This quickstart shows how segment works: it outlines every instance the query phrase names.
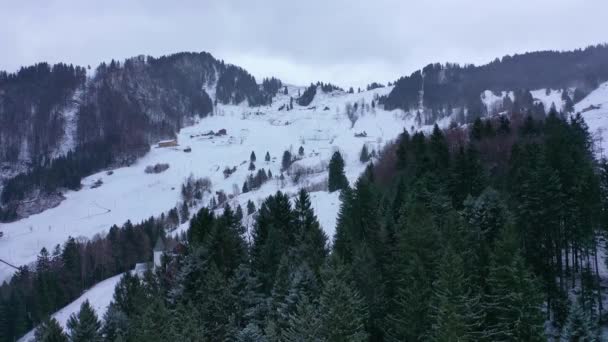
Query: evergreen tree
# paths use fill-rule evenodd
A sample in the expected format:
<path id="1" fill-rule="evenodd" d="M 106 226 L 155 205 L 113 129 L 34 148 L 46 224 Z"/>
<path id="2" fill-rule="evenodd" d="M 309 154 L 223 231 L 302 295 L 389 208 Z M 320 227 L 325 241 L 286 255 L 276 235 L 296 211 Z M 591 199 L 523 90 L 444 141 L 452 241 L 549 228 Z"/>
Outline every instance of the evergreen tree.
<path id="1" fill-rule="evenodd" d="M 298 155 L 301 157 L 305 156 L 304 155 L 304 150 L 303 146 L 300 146 L 298 150 Z"/>
<path id="2" fill-rule="evenodd" d="M 116 341 L 125 340 L 126 338 L 129 323 L 128 318 L 124 312 L 123 313 L 113 301 L 109 306 L 103 318 L 103 325 L 101 331 L 102 335 L 104 336 L 104 340 L 109 341 Z"/>
<path id="3" fill-rule="evenodd" d="M 252 162 L 250 162 L 248 169 L 250 171 L 254 171 L 256 168 L 254 163 Z"/>
<path id="4" fill-rule="evenodd" d="M 478 299 L 469 287 L 467 279 L 464 273 L 463 263 L 461 257 L 453 251 L 451 246 L 448 246 L 441 261 L 438 272 L 438 278 L 433 287 L 434 294 L 431 317 L 433 322 L 429 335 L 429 341 L 477 341 L 476 335 L 481 322 Z"/>
<path id="5" fill-rule="evenodd" d="M 265 156 L 265 160 L 266 162 L 270 162 L 271 160 L 271 158 L 269 153 L 268 150 Z"/>
<path id="6" fill-rule="evenodd" d="M 397 162 L 397 169 L 405 169 L 408 164 L 408 158 L 410 138 L 409 134 L 405 129 L 400 135 L 398 140 L 398 144 L 396 152 Z"/>
<path id="7" fill-rule="evenodd" d="M 68 320 L 67 327 L 69 331 L 70 341 L 78 342 L 93 341 L 101 341 L 101 323 L 87 299 L 86 301 L 82 303 L 78 314 L 72 314 Z"/>
<path id="8" fill-rule="evenodd" d="M 478 141 L 482 139 L 483 135 L 483 123 L 481 119 L 477 117 L 473 123 L 473 125 L 470 132 L 470 136 L 471 140 L 473 140 Z"/>
<path id="9" fill-rule="evenodd" d="M 264 342 L 268 341 L 268 340 L 262 331 L 257 325 L 253 324 L 249 324 L 237 334 L 236 338 L 236 342 Z"/>
<path id="10" fill-rule="evenodd" d="M 435 123 L 430 139 L 429 144 L 429 150 L 431 154 L 431 159 L 432 163 L 431 167 L 438 173 L 447 172 L 449 166 L 450 158 L 447 142 L 443 133 Z"/>
<path id="11" fill-rule="evenodd" d="M 189 220 L 190 215 L 189 208 L 186 202 L 183 202 L 180 207 L 180 221 L 182 224 Z"/>
<path id="12" fill-rule="evenodd" d="M 294 228 L 294 217 L 288 196 L 278 191 L 275 195 L 269 197 L 263 202 L 258 211 L 252 234 L 252 244 L 250 252 L 251 254 L 252 268 L 256 273 L 261 281 L 264 292 L 269 293 L 272 286 L 275 282 L 275 275 L 282 257 L 296 240 L 296 231 Z"/>
<path id="13" fill-rule="evenodd" d="M 371 157 L 368 151 L 366 144 L 364 144 L 361 150 L 360 155 L 360 159 L 361 163 L 367 163 L 371 158 Z"/>
<path id="14" fill-rule="evenodd" d="M 252 151 L 250 155 L 250 162 L 253 163 L 256 161 L 256 156 L 254 151 Z"/>
<path id="15" fill-rule="evenodd" d="M 281 170 L 284 171 L 288 170 L 292 163 L 292 156 L 290 152 L 286 150 L 287 151 L 284 151 L 282 159 L 282 166 Z"/>
<path id="16" fill-rule="evenodd" d="M 59 324 L 55 318 L 50 318 L 50 319 L 43 321 L 35 331 L 35 342 L 67 342 L 68 338 L 63 329 Z"/>
<path id="17" fill-rule="evenodd" d="M 348 181 L 344 173 L 344 161 L 340 153 L 336 151 L 332 156 L 329 165 L 329 171 L 328 188 L 331 193 L 338 190 L 342 190 L 348 187 Z"/>
<path id="18" fill-rule="evenodd" d="M 511 230 L 503 232 L 503 236 L 497 244 L 496 252 L 490 267 L 487 283 L 487 292 L 484 297 L 483 306 L 486 314 L 484 334 L 487 339 L 493 341 L 545 341 L 544 330 L 544 317 L 542 312 L 543 298 L 542 293 L 532 274 L 528 270 L 523 258 L 518 253 L 516 240 Z"/>
<path id="19" fill-rule="evenodd" d="M 357 292 L 348 281 L 340 265 L 334 265 L 330 270 L 329 278 L 326 281 L 320 299 L 319 307 L 320 331 L 320 339 L 326 341 L 367 341 L 368 335 L 365 329 L 365 322 L 367 319 L 367 310 L 363 301 Z"/>
<path id="20" fill-rule="evenodd" d="M 301 189 L 295 202 L 294 208 L 295 222 L 298 232 L 298 252 L 301 254 L 300 261 L 306 261 L 316 274 L 318 275 L 321 268 L 329 252 L 327 246 L 328 237 L 323 231 L 313 210 L 309 194 L 303 189 Z"/>
<path id="21" fill-rule="evenodd" d="M 308 298 L 304 297 L 297 304 L 296 310 L 294 314 L 290 315 L 287 327 L 283 332 L 281 340 L 289 342 L 321 341 L 320 332 L 321 322 L 315 305 Z"/>
<path id="22" fill-rule="evenodd" d="M 575 303 L 568 318 L 563 334 L 563 338 L 565 341 L 578 342 L 593 342 L 598 341 L 597 333 L 589 317 L 580 304 Z"/>
<path id="23" fill-rule="evenodd" d="M 256 208 L 254 202 L 250 200 L 248 200 L 247 205 L 247 213 L 248 215 L 252 215 L 256 210 Z"/>

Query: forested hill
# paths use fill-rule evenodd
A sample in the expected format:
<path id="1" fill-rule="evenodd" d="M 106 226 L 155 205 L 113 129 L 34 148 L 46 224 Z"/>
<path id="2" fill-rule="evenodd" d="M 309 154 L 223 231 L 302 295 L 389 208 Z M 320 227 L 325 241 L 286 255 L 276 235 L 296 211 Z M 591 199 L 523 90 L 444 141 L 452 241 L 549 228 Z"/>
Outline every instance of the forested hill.
<path id="1" fill-rule="evenodd" d="M 543 51 L 503 57 L 483 66 L 449 64 L 430 64 L 406 77 L 402 77 L 396 81 L 394 90 L 382 100 L 387 109 L 398 108 L 408 111 L 421 111 L 424 116 L 422 119 L 424 123 L 431 124 L 439 118 L 451 115 L 457 115 L 464 109 L 468 115 L 462 115 L 462 121 L 471 122 L 488 112 L 479 96 L 487 89 L 498 94 L 504 91 L 520 91 L 514 95 L 516 104 L 505 104 L 504 111 L 511 111 L 513 106 L 528 107 L 532 105 L 528 90 L 541 89 L 570 89 L 570 100 L 576 102 L 598 86 L 602 82 L 608 80 L 608 45 L 598 45 L 582 49 L 562 52 L 554 51 Z"/>
<path id="2" fill-rule="evenodd" d="M 0 160 L 2 168 L 0 182 L 23 171 L 32 171 L 12 182 L 2 196 L 6 217 L 15 213 L 8 205 L 41 191 L 44 195 L 62 187 L 73 189 L 80 187 L 80 178 L 112 164 L 124 165 L 146 152 L 151 144 L 161 139 L 174 137 L 176 132 L 195 117 L 204 117 L 212 113 L 215 103 L 230 104 L 246 103 L 252 106 L 269 104 L 282 83 L 274 78 L 265 80 L 260 88 L 253 76 L 243 69 L 216 59 L 208 53 L 179 53 L 158 58 L 140 56 L 128 59 L 121 63 L 113 60 L 88 71 L 93 76 L 87 77 L 85 68 L 62 64 L 51 65 L 43 63 L 23 68 L 15 73 L 0 73 Z"/>
<path id="3" fill-rule="evenodd" d="M 483 122 L 479 119 L 468 128 L 455 127 L 442 131 L 436 126 L 431 134 L 404 132 L 394 144 L 390 144 L 351 187 L 344 180 L 344 164 L 336 151 L 329 168 L 329 189 L 341 190 L 342 201 L 331 251 L 305 190 L 300 191 L 293 202 L 281 191 L 263 200 L 258 210 L 251 204 L 254 221 L 249 237 L 242 221 L 243 209 L 226 206 L 223 212 L 202 208 L 190 221 L 189 228 L 182 240 L 187 247 L 181 255 L 166 259 L 160 268 L 141 277 L 126 274 L 116 286 L 113 300 L 101 319 L 86 302 L 67 326 L 69 337 L 85 334 L 92 340 L 115 341 L 420 341 L 597 341 L 605 321 L 603 279 L 598 263 L 605 245 L 598 237 L 606 231 L 608 200 L 608 164 L 594 161 L 585 122 L 578 116 L 566 120 L 553 111 L 543 122 L 515 114 Z M 29 324 L 18 289 L 37 295 L 36 288 L 55 283 L 42 277 L 47 273 L 20 273 L 3 291 L 14 294 L 19 305 L 3 305 L 12 326 Z M 36 336 L 67 336 L 54 318 L 39 326 Z"/>

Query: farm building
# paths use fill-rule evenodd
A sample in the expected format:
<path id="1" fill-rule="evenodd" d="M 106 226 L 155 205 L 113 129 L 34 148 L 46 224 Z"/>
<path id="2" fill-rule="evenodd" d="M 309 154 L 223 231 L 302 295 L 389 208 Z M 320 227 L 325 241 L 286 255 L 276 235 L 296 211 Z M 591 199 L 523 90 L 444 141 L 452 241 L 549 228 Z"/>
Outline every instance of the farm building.
<path id="1" fill-rule="evenodd" d="M 158 143 L 158 147 L 160 148 L 169 147 L 173 147 L 178 146 L 178 143 L 176 139 L 171 139 L 173 140 L 167 140 L 161 141 Z"/>

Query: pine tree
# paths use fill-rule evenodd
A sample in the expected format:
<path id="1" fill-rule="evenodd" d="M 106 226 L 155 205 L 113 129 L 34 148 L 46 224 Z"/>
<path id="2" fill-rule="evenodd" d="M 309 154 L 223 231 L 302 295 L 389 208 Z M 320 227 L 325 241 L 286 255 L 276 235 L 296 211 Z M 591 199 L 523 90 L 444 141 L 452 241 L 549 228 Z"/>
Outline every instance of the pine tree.
<path id="1" fill-rule="evenodd" d="M 268 340 L 262 331 L 257 325 L 253 324 L 248 324 L 245 328 L 240 331 L 236 337 L 236 342 L 264 342 L 268 341 Z"/>
<path id="2" fill-rule="evenodd" d="M 59 324 L 55 318 L 50 318 L 50 319 L 43 321 L 35 331 L 35 342 L 67 342 L 68 338 L 63 329 Z"/>
<path id="3" fill-rule="evenodd" d="M 563 334 L 564 341 L 581 342 L 593 342 L 598 341 L 596 329 L 591 322 L 590 318 L 585 312 L 581 305 L 575 303 L 568 318 Z"/>
<path id="4" fill-rule="evenodd" d="M 256 161 L 256 156 L 254 151 L 252 151 L 250 155 L 250 162 L 253 163 Z"/>
<path id="5" fill-rule="evenodd" d="M 256 168 L 254 163 L 252 162 L 250 162 L 248 169 L 250 171 L 254 171 Z"/>
<path id="6" fill-rule="evenodd" d="M 69 331 L 70 341 L 77 342 L 90 342 L 101 341 L 101 323 L 87 299 L 86 301 L 82 303 L 78 314 L 72 314 L 68 320 L 67 327 Z"/>
<path id="7" fill-rule="evenodd" d="M 116 341 L 125 340 L 127 334 L 129 322 L 126 314 L 120 310 L 114 302 L 111 302 L 103 318 L 103 324 L 101 332 L 104 337 L 105 341 Z"/>
<path id="8" fill-rule="evenodd" d="M 287 327 L 282 334 L 282 340 L 288 342 L 321 341 L 320 332 L 321 322 L 315 305 L 308 298 L 304 297 L 297 304 L 295 314 L 290 315 Z"/>
<path id="9" fill-rule="evenodd" d="M 186 202 L 183 202 L 181 206 L 180 207 L 180 221 L 182 224 L 189 220 L 190 215 L 189 208 Z"/>
<path id="10" fill-rule="evenodd" d="M 245 328 L 248 324 L 253 324 L 257 326 L 263 326 L 264 320 L 268 315 L 267 304 L 267 299 L 262 293 L 261 284 L 258 279 L 253 273 L 247 264 L 241 264 L 229 282 L 230 289 L 230 293 L 233 298 L 235 313 L 234 319 L 235 323 L 238 327 Z"/>
<path id="11" fill-rule="evenodd" d="M 342 190 L 348 187 L 348 181 L 344 173 L 344 161 L 340 153 L 336 151 L 332 156 L 329 165 L 329 171 L 328 188 L 331 193 L 338 190 Z"/>
<path id="12" fill-rule="evenodd" d="M 298 249 L 301 254 L 300 261 L 306 261 L 317 276 L 328 254 L 327 242 L 328 240 L 326 233 L 322 230 L 312 207 L 309 194 L 303 189 L 301 189 L 295 202 L 294 208 L 295 222 L 298 232 Z"/>
<path id="13" fill-rule="evenodd" d="M 129 331 L 129 340 L 140 341 L 161 342 L 169 340 L 170 328 L 169 329 L 170 316 L 168 311 L 163 302 L 163 298 L 150 298 L 150 301 L 146 305 L 141 315 L 134 317 Z"/>
<path id="14" fill-rule="evenodd" d="M 544 330 L 544 316 L 542 311 L 543 299 L 542 293 L 532 274 L 528 270 L 523 258 L 519 254 L 515 237 L 511 230 L 506 230 L 498 243 L 491 264 L 487 281 L 487 290 L 483 300 L 483 307 L 486 313 L 484 334 L 487 339 L 493 341 L 545 341 Z"/>
<path id="15" fill-rule="evenodd" d="M 447 142 L 443 133 L 439 128 L 437 124 L 435 124 L 429 142 L 429 151 L 431 155 L 432 168 L 439 173 L 447 172 L 449 166 L 450 158 Z"/>
<path id="16" fill-rule="evenodd" d="M 272 286 L 275 282 L 275 275 L 280 261 L 283 256 L 296 240 L 296 232 L 293 228 L 294 222 L 294 216 L 288 196 L 279 191 L 274 195 L 269 197 L 263 202 L 258 211 L 252 234 L 253 241 L 250 252 L 251 254 L 252 268 L 257 274 L 262 284 L 265 293 L 269 293 Z"/>
<path id="17" fill-rule="evenodd" d="M 432 286 L 436 276 L 436 260 L 440 259 L 440 235 L 433 216 L 424 204 L 410 199 L 402 207 L 403 216 L 397 236 L 397 244 L 392 267 L 389 271 L 394 274 L 396 284 L 392 301 L 389 306 L 386 330 L 387 336 L 390 341 L 412 341 L 422 339 L 431 326 L 430 313 L 430 304 L 433 293 Z"/>
<path id="18" fill-rule="evenodd" d="M 271 160 L 271 158 L 269 153 L 268 150 L 265 156 L 265 160 L 266 162 L 270 162 Z"/>
<path id="19" fill-rule="evenodd" d="M 256 210 L 256 208 L 254 202 L 250 200 L 248 200 L 247 205 L 247 213 L 248 215 L 252 215 Z"/>
<path id="20" fill-rule="evenodd" d="M 410 138 L 409 134 L 405 129 L 400 135 L 398 140 L 398 144 L 396 152 L 397 162 L 397 169 L 401 170 L 404 169 L 408 166 L 408 158 Z"/>
<path id="21" fill-rule="evenodd" d="M 473 140 L 478 141 L 482 139 L 483 135 L 483 123 L 481 119 L 477 117 L 473 123 L 473 125 L 470 132 L 470 136 L 471 140 Z"/>
<path id="22" fill-rule="evenodd" d="M 288 170 L 292 163 L 292 156 L 290 152 L 286 150 L 287 151 L 284 151 L 282 159 L 282 169 L 280 170 L 284 171 Z"/>
<path id="23" fill-rule="evenodd" d="M 464 274 L 463 262 L 460 256 L 452 250 L 452 246 L 448 246 L 441 261 L 438 272 L 438 278 L 433 287 L 434 296 L 431 317 L 433 323 L 428 337 L 430 341 L 477 341 L 476 334 L 481 323 L 478 298 L 474 295 L 469 287 L 467 279 Z"/>
<path id="24" fill-rule="evenodd" d="M 368 151 L 366 144 L 364 144 L 361 150 L 360 155 L 360 159 L 361 163 L 367 163 L 370 159 L 371 157 Z"/>
<path id="25" fill-rule="evenodd" d="M 321 323 L 320 332 L 321 340 L 328 341 L 344 342 L 349 341 L 367 341 L 368 335 L 365 329 L 365 322 L 367 319 L 367 308 L 358 293 L 346 279 L 344 272 L 339 265 L 335 265 L 330 268 L 329 279 L 326 280 L 320 299 L 319 308 L 319 318 Z"/>
<path id="26" fill-rule="evenodd" d="M 300 146 L 298 150 L 298 155 L 301 157 L 305 156 L 304 155 L 304 150 L 303 146 Z"/>

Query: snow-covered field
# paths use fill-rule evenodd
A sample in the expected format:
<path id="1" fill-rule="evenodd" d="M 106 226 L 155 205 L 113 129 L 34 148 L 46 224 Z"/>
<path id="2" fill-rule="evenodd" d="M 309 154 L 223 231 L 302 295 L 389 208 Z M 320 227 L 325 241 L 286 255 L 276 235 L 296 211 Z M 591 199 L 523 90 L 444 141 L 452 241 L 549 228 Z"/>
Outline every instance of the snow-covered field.
<path id="1" fill-rule="evenodd" d="M 294 111 L 278 111 L 279 107 L 289 103 L 289 95 L 278 94 L 272 106 L 256 108 L 230 105 L 217 107 L 215 114 L 181 130 L 178 136 L 179 147 L 154 148 L 132 166 L 115 169 L 111 176 L 102 171 L 83 180 L 83 189 L 65 193 L 66 200 L 56 207 L 13 223 L 3 225 L 4 237 L 0 239 L 0 258 L 16 265 L 32 263 L 43 246 L 49 249 L 64 242 L 69 236 L 90 238 L 97 234 L 106 232 L 113 224 L 122 224 L 128 220 L 138 222 L 151 216 L 157 216 L 175 206 L 180 199 L 181 183 L 191 174 L 197 177 L 208 177 L 213 183 L 213 191 L 223 190 L 228 194 L 233 194 L 233 188 L 241 189 L 246 177 L 252 172 L 248 170 L 250 153 L 254 151 L 257 157 L 256 167 L 270 170 L 275 177 L 280 174 L 282 153 L 287 149 L 297 156 L 299 147 L 304 147 L 304 155 L 298 164 L 315 169 L 325 167 L 334 151 L 340 150 L 345 160 L 347 177 L 352 183 L 366 167 L 359 160 L 359 153 L 364 143 L 371 150 L 379 150 L 389 141 L 395 139 L 404 128 L 414 126 L 414 120 L 398 110 L 389 112 L 371 106 L 373 97 L 390 92 L 391 87 L 353 94 L 338 92 L 324 94 L 319 90 L 314 100 L 307 108 L 294 104 Z M 328 173 L 324 171 L 303 180 L 298 186 L 287 178 L 283 187 L 278 179 L 267 182 L 261 189 L 237 196 L 232 202 L 243 205 L 250 199 L 259 204 L 264 198 L 280 189 L 288 193 L 295 193 L 300 187 L 323 181 Z M 332 237 L 339 204 L 338 194 L 319 191 L 311 194 L 312 203 L 323 227 L 328 235 Z M 346 103 L 358 104 L 360 117 L 352 129 L 346 114 Z M 145 166 L 168 162 L 169 169 L 159 174 L 144 174 Z M 15 270 L 0 263 L 0 282 L 9 278 Z M 211 130 L 216 132 L 226 128 L 227 136 L 199 136 Z M 235 167 L 237 171 L 225 180 L 223 173 L 224 167 Z M 298 89 L 303 92 L 303 88 L 289 87 L 289 93 L 297 98 Z M 268 163 L 263 160 L 267 150 L 273 159 Z M 90 188 L 99 178 L 103 183 L 99 188 Z M 367 137 L 355 137 L 354 133 L 367 132 Z M 186 147 L 192 148 L 190 153 L 183 152 Z"/>

